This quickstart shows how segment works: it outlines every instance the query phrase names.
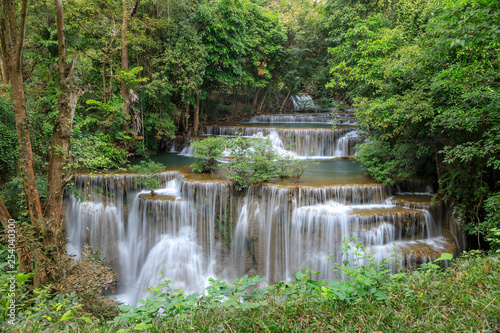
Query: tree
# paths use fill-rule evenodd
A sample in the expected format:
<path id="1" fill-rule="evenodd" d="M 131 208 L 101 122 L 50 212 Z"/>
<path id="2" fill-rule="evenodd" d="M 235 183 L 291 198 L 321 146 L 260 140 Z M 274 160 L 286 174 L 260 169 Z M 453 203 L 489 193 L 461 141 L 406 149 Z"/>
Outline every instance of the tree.
<path id="1" fill-rule="evenodd" d="M 121 37 L 122 43 L 121 60 L 121 64 L 122 70 L 129 70 L 129 45 L 127 35 L 130 20 L 134 17 L 140 2 L 140 0 L 134 0 L 132 7 L 129 0 L 122 0 L 122 14 Z M 124 110 L 125 114 L 130 115 L 130 92 L 129 88 L 125 82 L 121 82 L 121 93 L 123 98 L 124 104 Z"/>
<path id="2" fill-rule="evenodd" d="M 24 186 L 24 190 L 27 200 L 33 233 L 30 238 L 28 229 L 24 229 L 22 246 L 24 254 L 29 254 L 34 261 L 35 285 L 54 278 L 60 269 L 55 262 L 64 249 L 60 241 L 60 234 L 62 230 L 61 214 L 63 189 L 69 179 L 65 173 L 65 168 L 68 158 L 68 150 L 73 117 L 78 98 L 81 94 L 76 83 L 76 57 L 74 57 L 70 67 L 66 66 L 66 44 L 64 36 L 64 16 L 62 0 L 55 0 L 56 14 L 57 19 L 60 92 L 58 103 L 58 109 L 52 137 L 47 188 L 47 199 L 43 211 L 33 168 L 33 156 L 30 137 L 30 128 L 27 115 L 25 95 L 22 72 L 22 55 L 25 33 L 27 10 L 27 0 L 22 0 L 19 21 L 18 25 L 17 9 L 14 1 L 3 0 L 2 26 L 0 30 L 0 41 L 5 51 L 2 55 L 6 62 L 12 86 L 12 93 L 19 148 L 19 167 Z M 19 257 L 21 267 L 28 271 L 31 270 L 29 256 Z M 8 211 L 0 199 L 2 223 L 8 216 Z"/>
<path id="3" fill-rule="evenodd" d="M 135 165 L 130 167 L 130 171 L 143 175 L 139 178 L 134 178 L 134 182 L 138 185 L 142 186 L 150 190 L 151 195 L 156 195 L 153 189 L 157 189 L 160 185 L 159 178 L 159 173 L 164 170 L 164 166 L 161 164 L 150 160 L 148 161 L 142 160 L 139 165 Z"/>
<path id="4" fill-rule="evenodd" d="M 2 56 L 11 84 L 13 104 L 15 115 L 16 130 L 18 138 L 19 154 L 19 168 L 22 178 L 32 225 L 36 228 L 40 228 L 43 217 L 40 199 L 33 170 L 33 157 L 30 137 L 29 126 L 27 120 L 26 102 L 24 90 L 21 61 L 26 29 L 27 0 L 22 0 L 20 13 L 18 18 L 16 2 L 8 0 L 3 0 L 2 5 L 2 25 L 0 31 L 0 42 L 2 45 Z M 20 266 L 27 268 L 30 267 L 30 257 L 19 257 Z M 10 217 L 4 212 L 2 222 L 6 226 L 5 218 Z M 1 211 L 8 212 L 5 207 Z M 4 206 L 1 200 L 0 205 Z"/>
<path id="5" fill-rule="evenodd" d="M 58 65 L 59 75 L 59 86 L 60 92 L 58 98 L 58 112 L 55 122 L 52 136 L 50 156 L 48 171 L 47 196 L 45 207 L 45 212 L 46 222 L 51 229 L 52 237 L 56 237 L 58 232 L 57 229 L 61 228 L 61 221 L 63 190 L 66 185 L 73 176 L 64 169 L 67 165 L 72 126 L 76 107 L 79 98 L 83 93 L 79 88 L 77 83 L 76 72 L 77 55 L 73 55 L 71 64 L 68 69 L 66 62 L 66 43 L 64 33 L 64 14 L 62 0 L 55 0 L 57 20 L 58 42 L 58 53 L 59 61 Z M 56 239 L 52 239 L 49 243 L 55 243 Z"/>

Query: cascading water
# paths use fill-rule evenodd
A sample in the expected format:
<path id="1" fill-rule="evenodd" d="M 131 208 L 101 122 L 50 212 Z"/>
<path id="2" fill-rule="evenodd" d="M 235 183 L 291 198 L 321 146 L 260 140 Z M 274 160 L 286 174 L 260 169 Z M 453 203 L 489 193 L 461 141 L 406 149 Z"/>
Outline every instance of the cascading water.
<path id="1" fill-rule="evenodd" d="M 162 276 L 173 281 L 172 287 L 183 289 L 187 292 L 203 292 L 209 277 L 232 279 L 246 274 L 263 276 L 271 283 L 292 278 L 295 271 L 305 266 L 321 271 L 317 278 L 336 279 L 339 275 L 328 268 L 333 264 L 327 260 L 329 254 L 338 263 L 345 259 L 339 249 L 344 241 L 352 237 L 373 252 L 376 261 L 396 255 L 396 264 L 407 267 L 435 258 L 442 251 L 452 252 L 456 250 L 452 220 L 440 203 L 430 205 L 430 187 L 424 182 L 413 180 L 392 187 L 373 184 L 330 185 L 324 182 L 319 186 L 271 184 L 251 186 L 242 193 L 236 192 L 230 183 L 223 181 L 194 181 L 176 171 L 161 174 L 161 188 L 154 197 L 136 185 L 133 178 L 139 175 L 75 176 L 77 191 L 66 198 L 67 218 L 68 251 L 77 255 L 85 244 L 101 251 L 117 275 L 119 300 L 133 304 L 147 295 L 146 288 L 161 283 Z M 219 126 L 206 128 L 210 135 L 230 135 L 242 130 L 247 137 L 268 136 L 276 150 L 282 154 L 307 155 L 310 150 L 315 150 L 318 157 L 354 155 L 352 147 L 360 140 L 355 128 L 344 128 L 333 131 L 320 128 L 268 128 Z M 349 177 L 347 172 L 339 172 L 339 177 Z"/>
<path id="2" fill-rule="evenodd" d="M 273 145 L 277 148 L 284 149 L 303 157 L 309 156 L 313 152 L 312 158 L 336 157 L 349 156 L 354 155 L 354 148 L 358 141 L 354 139 L 353 132 L 353 128 L 340 128 L 333 131 L 331 129 L 323 128 L 310 129 L 308 128 L 280 128 L 248 127 L 226 126 L 206 126 L 204 134 L 208 135 L 227 136 L 234 136 L 239 133 L 246 137 L 262 137 L 269 136 L 272 140 Z M 347 139 L 341 139 L 346 135 Z"/>
<path id="3" fill-rule="evenodd" d="M 308 109 L 315 108 L 315 105 L 310 95 L 292 95 L 291 98 L 292 101 L 295 109 Z"/>
<path id="4" fill-rule="evenodd" d="M 70 241 L 68 248 L 69 253 L 78 254 L 84 244 L 88 244 L 103 253 L 107 260 L 107 264 L 114 269 L 120 284 L 118 299 L 130 303 L 135 303 L 139 297 L 144 297 L 146 287 L 158 284 L 163 275 L 174 282 L 172 288 L 181 288 L 189 292 L 202 292 L 207 281 L 217 260 L 218 253 L 215 231 L 215 223 L 226 223 L 224 219 L 229 188 L 228 184 L 222 183 L 194 182 L 184 182 L 178 173 L 166 173 L 164 177 L 162 188 L 152 199 L 148 191 L 142 191 L 129 181 L 130 175 L 120 175 L 112 176 L 114 186 L 109 186 L 106 178 L 100 177 L 101 184 L 86 176 L 76 176 L 76 183 L 79 190 L 88 194 L 88 201 L 78 200 L 74 194 L 67 199 L 68 215 L 68 234 Z M 108 196 L 95 194 L 96 189 L 105 188 Z"/>
<path id="5" fill-rule="evenodd" d="M 310 123 L 329 124 L 333 124 L 332 113 L 317 113 L 313 114 L 295 114 L 291 115 L 287 114 L 277 115 L 261 115 L 253 117 L 250 121 L 250 123 L 278 123 L 282 124 L 291 123 L 293 124 L 298 123 Z M 335 120 L 337 124 L 342 125 L 355 125 L 357 124 L 354 117 L 342 116 L 335 115 Z"/>

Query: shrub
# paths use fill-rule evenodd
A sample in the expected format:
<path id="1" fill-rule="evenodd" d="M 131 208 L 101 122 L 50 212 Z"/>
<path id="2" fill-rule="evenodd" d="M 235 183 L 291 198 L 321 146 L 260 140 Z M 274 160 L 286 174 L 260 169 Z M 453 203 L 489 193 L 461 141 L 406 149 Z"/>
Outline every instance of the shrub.
<path id="1" fill-rule="evenodd" d="M 195 151 L 193 155 L 196 159 L 195 163 L 191 165 L 193 172 L 198 173 L 203 173 L 207 172 L 214 173 L 216 169 L 220 166 L 219 160 L 224 157 L 223 153 L 226 148 L 226 137 L 212 137 L 203 140 L 191 142 L 191 146 L 193 147 Z"/>
<path id="2" fill-rule="evenodd" d="M 158 189 L 160 185 L 159 180 L 159 174 L 164 170 L 164 166 L 162 164 L 154 162 L 150 160 L 148 161 L 143 160 L 137 165 L 132 166 L 128 169 L 134 173 L 143 174 L 143 176 L 134 178 L 134 182 L 138 185 L 142 186 L 147 189 L 151 190 L 151 195 L 155 195 L 154 189 Z"/>
<path id="3" fill-rule="evenodd" d="M 292 178 L 293 182 L 297 188 L 301 177 L 307 168 L 312 165 L 319 165 L 319 162 L 309 159 L 300 159 L 290 156 L 280 156 L 277 162 L 279 167 L 280 173 L 280 178 Z"/>
<path id="4" fill-rule="evenodd" d="M 498 192 L 490 195 L 485 202 L 485 206 L 486 216 L 483 223 L 481 223 L 481 231 L 485 236 L 485 238 L 488 242 L 492 250 L 500 254 L 500 193 Z"/>
<path id="5" fill-rule="evenodd" d="M 217 137 L 209 138 L 191 143 L 195 150 L 194 156 L 197 160 L 191 167 L 193 171 L 198 173 L 207 172 L 213 172 L 223 164 L 219 161 L 224 157 L 223 153 L 227 148 L 229 151 L 229 159 L 227 163 L 228 172 L 227 178 L 236 182 L 236 189 L 240 191 L 246 188 L 251 184 L 259 184 L 267 181 L 272 178 L 292 178 L 296 186 L 308 166 L 318 164 L 320 164 L 309 159 L 300 159 L 289 155 L 283 156 L 279 156 L 275 151 L 269 139 L 259 138 L 243 138 L 240 132 L 237 138 L 227 141 L 226 137 Z"/>
<path id="6" fill-rule="evenodd" d="M 116 169 L 125 165 L 127 161 L 126 157 L 127 153 L 125 150 L 115 147 L 112 140 L 109 136 L 102 134 L 91 136 L 93 135 L 84 136 L 79 136 L 71 139 L 71 153 L 72 161 L 70 165 L 72 168 L 79 169 L 99 170 L 104 169 Z"/>
<path id="7" fill-rule="evenodd" d="M 278 178 L 280 175 L 277 162 L 278 156 L 274 151 L 269 139 L 244 139 L 239 133 L 238 137 L 230 141 L 230 152 L 229 156 L 231 159 L 228 164 L 229 173 L 228 178 L 236 182 L 236 189 L 240 191 L 252 184 L 262 183 L 272 178 Z"/>

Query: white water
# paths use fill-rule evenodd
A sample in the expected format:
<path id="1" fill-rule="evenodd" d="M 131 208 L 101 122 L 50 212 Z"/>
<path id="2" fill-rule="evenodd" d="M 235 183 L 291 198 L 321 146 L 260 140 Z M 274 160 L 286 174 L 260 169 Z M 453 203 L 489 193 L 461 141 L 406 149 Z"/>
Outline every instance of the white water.
<path id="1" fill-rule="evenodd" d="M 151 198 L 133 183 L 134 175 L 96 176 L 75 176 L 76 187 L 83 193 L 84 202 L 72 194 L 67 199 L 67 233 L 70 240 L 68 251 L 77 255 L 85 243 L 103 252 L 109 266 L 115 270 L 119 282 L 117 299 L 132 304 L 148 295 L 147 288 L 161 284 L 164 278 L 172 281 L 172 289 L 183 289 L 187 292 L 203 292 L 209 277 L 223 278 L 232 280 L 236 277 L 255 274 L 265 277 L 269 283 L 293 279 L 293 272 L 306 266 L 323 272 L 317 278 L 335 279 L 340 275 L 330 270 L 332 263 L 326 259 L 330 253 L 337 264 L 347 258 L 354 262 L 354 249 L 347 251 L 343 256 L 340 250 L 343 240 L 353 237 L 373 252 L 376 261 L 396 255 L 394 262 L 404 267 L 430 260 L 434 251 L 444 251 L 451 242 L 441 234 L 445 216 L 442 206 L 413 203 L 401 203 L 392 197 L 393 192 L 425 192 L 430 190 L 426 183 L 414 180 L 398 186 L 366 185 L 311 187 L 250 186 L 242 195 L 233 192 L 230 184 L 221 182 L 200 182 L 186 181 L 176 172 L 162 174 L 162 188 L 156 191 L 157 197 Z M 293 129 L 244 127 L 244 135 L 251 137 L 268 137 L 277 153 L 305 157 L 311 149 L 316 150 L 316 158 L 353 155 L 353 145 L 360 140 L 356 129 L 344 129 L 333 131 L 326 129 Z M 243 128 L 222 126 L 209 129 L 213 134 L 226 135 Z M 182 154 L 192 154 L 192 147 L 183 150 Z"/>
<path id="2" fill-rule="evenodd" d="M 315 108 L 315 105 L 310 95 L 292 95 L 291 98 L 292 101 L 295 109 L 308 109 Z"/>
<path id="3" fill-rule="evenodd" d="M 327 158 L 349 156 L 354 156 L 354 146 L 360 142 L 358 137 L 355 135 L 356 131 L 351 128 L 342 128 L 334 130 L 321 128 L 317 129 L 301 128 L 268 128 L 252 127 L 216 126 L 206 128 L 206 135 L 229 136 L 233 136 L 237 133 L 242 133 L 242 136 L 250 138 L 261 137 L 269 137 L 273 143 L 274 147 L 278 153 L 284 155 L 291 154 L 298 157 Z M 182 152 L 187 153 L 187 149 Z M 310 155 L 311 151 L 314 154 Z"/>
<path id="4" fill-rule="evenodd" d="M 250 121 L 250 123 L 294 123 L 292 124 L 300 123 L 304 123 L 309 124 L 313 123 L 324 124 L 333 124 L 333 118 L 331 113 L 319 113 L 315 114 L 285 114 L 261 115 L 253 117 Z M 335 115 L 335 119 L 337 124 L 346 125 L 355 125 L 357 124 L 354 117 L 342 116 Z"/>

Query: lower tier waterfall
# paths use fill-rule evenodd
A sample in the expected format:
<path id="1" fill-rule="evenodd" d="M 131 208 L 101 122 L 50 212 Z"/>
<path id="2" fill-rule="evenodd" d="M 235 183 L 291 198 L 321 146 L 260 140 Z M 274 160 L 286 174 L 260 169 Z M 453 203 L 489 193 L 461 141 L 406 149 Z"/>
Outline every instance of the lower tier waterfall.
<path id="1" fill-rule="evenodd" d="M 174 282 L 171 288 L 179 288 L 189 292 L 203 292 L 209 277 L 232 279 L 246 274 L 263 276 L 271 283 L 292 278 L 294 271 L 307 267 L 321 271 L 319 278 L 337 279 L 327 258 L 329 254 L 337 263 L 342 261 L 341 247 L 343 242 L 352 238 L 374 252 L 377 259 L 394 257 L 393 261 L 401 267 L 408 267 L 438 256 L 442 252 L 455 252 L 458 234 L 441 203 L 427 207 L 426 199 L 405 201 L 405 196 L 393 196 L 398 187 L 372 184 L 299 187 L 270 184 L 251 186 L 243 192 L 236 192 L 231 183 L 223 181 L 192 181 L 176 171 L 161 174 L 161 188 L 154 197 L 134 184 L 133 178 L 140 175 L 79 175 L 75 177 L 76 190 L 66 197 L 68 251 L 77 255 L 85 244 L 103 253 L 107 263 L 117 274 L 119 299 L 132 304 L 145 296 L 147 287 L 158 285 L 163 277 Z M 425 183 L 406 184 L 413 191 L 425 190 Z"/>

